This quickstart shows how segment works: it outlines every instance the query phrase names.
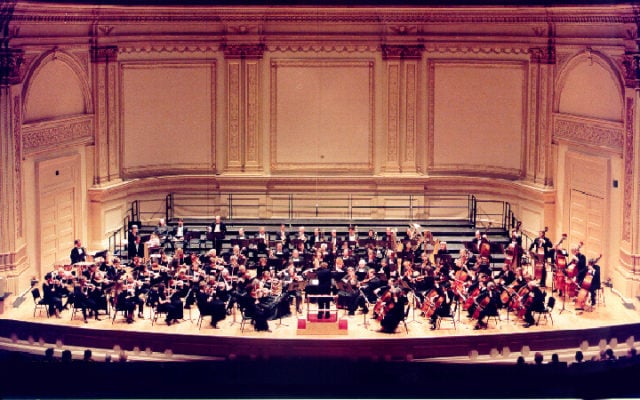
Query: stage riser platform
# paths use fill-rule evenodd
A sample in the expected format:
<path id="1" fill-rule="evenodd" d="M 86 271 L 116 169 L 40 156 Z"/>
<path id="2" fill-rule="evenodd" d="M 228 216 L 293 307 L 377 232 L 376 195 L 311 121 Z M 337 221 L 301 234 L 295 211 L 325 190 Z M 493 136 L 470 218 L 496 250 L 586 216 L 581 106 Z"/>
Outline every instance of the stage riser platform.
<path id="1" fill-rule="evenodd" d="M 638 336 L 640 324 L 616 325 L 599 328 L 502 334 L 488 332 L 482 335 L 435 337 L 404 337 L 403 327 L 399 326 L 397 333 L 385 338 L 368 339 L 364 338 L 356 340 L 337 337 L 302 337 L 282 339 L 270 337 L 273 333 L 266 332 L 259 337 L 236 337 L 126 331 L 70 327 L 6 319 L 0 322 L 0 336 L 11 338 L 13 334 L 20 340 L 26 340 L 31 336 L 36 343 L 41 337 L 46 343 L 55 343 L 59 341 L 64 345 L 81 346 L 109 349 L 118 346 L 126 351 L 131 351 L 136 347 L 144 351 L 148 348 L 155 352 L 163 352 L 169 348 L 173 353 L 226 358 L 231 357 L 285 357 L 349 358 L 377 360 L 381 359 L 390 360 L 425 359 L 439 357 L 466 356 L 473 350 L 481 354 L 489 354 L 492 349 L 501 350 L 507 346 L 511 353 L 520 352 L 524 345 L 532 351 L 541 351 L 568 348 L 579 348 L 583 341 L 588 341 L 589 345 L 596 346 L 603 338 L 608 342 L 613 338 L 622 343 L 630 336 Z"/>

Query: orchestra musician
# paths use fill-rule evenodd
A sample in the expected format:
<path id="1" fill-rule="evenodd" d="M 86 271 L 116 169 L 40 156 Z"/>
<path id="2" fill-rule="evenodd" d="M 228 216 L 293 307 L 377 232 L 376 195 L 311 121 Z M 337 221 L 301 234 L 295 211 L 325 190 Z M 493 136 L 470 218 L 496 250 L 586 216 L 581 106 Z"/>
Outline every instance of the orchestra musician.
<path id="1" fill-rule="evenodd" d="M 525 323 L 522 327 L 528 328 L 535 323 L 532 313 L 535 312 L 543 312 L 545 309 L 544 301 L 545 299 L 545 293 L 540 289 L 539 284 L 534 280 L 528 281 L 529 292 L 527 298 L 523 300 L 523 305 L 525 308 L 525 312 L 524 317 Z"/>
<path id="2" fill-rule="evenodd" d="M 302 311 L 302 291 L 296 287 L 292 287 L 293 282 L 294 283 L 303 281 L 303 277 L 298 274 L 293 263 L 288 263 L 287 268 L 277 273 L 278 278 L 283 282 L 283 287 L 287 287 L 286 293 L 289 304 L 295 299 L 297 311 L 299 315 Z"/>
<path id="3" fill-rule="evenodd" d="M 574 245 L 571 249 L 572 257 L 571 264 L 574 264 L 574 267 L 577 271 L 575 279 L 579 288 L 582 283 L 587 273 L 588 269 L 587 265 L 586 256 L 581 253 L 581 245 Z"/>
<path id="4" fill-rule="evenodd" d="M 214 247 L 217 254 L 222 254 L 222 243 L 226 236 L 227 228 L 220 215 L 216 215 L 214 221 L 211 225 L 211 231 L 213 234 Z"/>
<path id="5" fill-rule="evenodd" d="M 121 310 L 125 311 L 126 315 L 126 323 L 133 323 L 134 319 L 133 320 L 134 313 L 136 306 L 138 300 L 132 287 L 127 288 L 127 284 L 122 281 L 117 281 L 115 288 L 114 305 L 117 310 Z"/>
<path id="6" fill-rule="evenodd" d="M 506 260 L 503 265 L 502 269 L 496 278 L 503 286 L 510 286 L 516 279 L 516 275 L 514 271 L 510 268 L 512 266 Z"/>
<path id="7" fill-rule="evenodd" d="M 441 278 L 440 282 L 435 282 L 433 287 L 436 291 L 438 298 L 442 299 L 441 302 L 430 317 L 430 330 L 436 330 L 436 322 L 439 317 L 447 317 L 451 315 L 451 307 L 456 297 L 451 285 L 447 278 L 443 275 Z M 433 299 L 428 301 L 434 301 Z"/>
<path id="8" fill-rule="evenodd" d="M 528 250 L 533 253 L 535 257 L 538 257 L 540 263 L 542 261 L 542 268 L 540 280 L 540 287 L 546 287 L 546 267 L 547 259 L 554 257 L 553 245 L 550 239 L 546 237 L 546 229 L 544 229 L 539 231 L 538 237 L 534 240 L 532 242 Z"/>
<path id="9" fill-rule="evenodd" d="M 375 303 L 377 300 L 376 290 L 380 288 L 385 285 L 385 282 L 380 279 L 376 273 L 375 268 L 369 268 L 367 271 L 367 277 L 361 281 L 360 286 L 361 291 L 367 299 L 369 303 Z M 362 312 L 368 313 L 368 308 L 365 312 L 364 307 Z"/>
<path id="10" fill-rule="evenodd" d="M 71 250 L 70 255 L 71 265 L 75 264 L 79 262 L 84 262 L 86 259 L 86 251 L 81 242 L 80 239 L 76 239 L 75 241 L 74 239 L 74 248 Z"/>
<path id="11" fill-rule="evenodd" d="M 354 267 L 347 267 L 347 274 L 341 281 L 343 284 L 342 289 L 338 291 L 338 301 L 340 305 L 346 306 L 349 315 L 355 315 L 355 312 L 360 305 L 363 309 L 363 313 L 369 313 L 365 303 L 365 299 L 361 296 L 360 289 L 360 283 L 356 276 Z"/>
<path id="12" fill-rule="evenodd" d="M 62 302 L 62 286 L 60 280 L 54 280 L 52 273 L 47 273 L 45 276 L 45 282 L 43 282 L 43 302 L 48 305 L 49 315 L 54 315 L 58 318 L 61 318 L 60 313 L 63 309 Z"/>
<path id="13" fill-rule="evenodd" d="M 130 230 L 129 230 L 127 239 L 128 241 L 127 249 L 128 253 L 128 257 L 131 261 L 136 255 L 142 254 L 141 257 L 142 257 L 144 253 L 141 245 L 137 245 L 140 243 L 139 237 L 138 226 L 136 225 L 132 225 Z"/>
<path id="14" fill-rule="evenodd" d="M 310 246 L 312 247 L 316 247 L 316 245 L 324 242 L 324 237 L 321 233 L 319 228 L 315 227 L 317 228 L 314 228 L 314 233 L 310 240 Z"/>
<path id="15" fill-rule="evenodd" d="M 264 226 L 261 226 L 255 236 L 257 250 L 259 254 L 267 254 L 267 250 L 269 246 L 269 238 Z"/>
<path id="16" fill-rule="evenodd" d="M 281 224 L 280 229 L 277 235 L 277 240 L 282 244 L 284 248 L 288 248 L 290 244 L 290 241 L 289 234 L 286 228 L 285 224 Z"/>
<path id="17" fill-rule="evenodd" d="M 176 290 L 172 290 L 170 295 L 164 284 L 159 284 L 157 288 L 157 310 L 160 312 L 166 312 L 166 317 L 165 321 L 169 327 L 173 323 L 178 322 L 178 320 L 183 318 L 183 304 Z"/>
<path id="18" fill-rule="evenodd" d="M 225 319 L 226 315 L 224 302 L 219 297 L 215 288 L 207 285 L 205 281 L 201 281 L 198 286 L 198 291 L 196 295 L 196 300 L 198 308 L 202 316 L 211 315 L 211 326 L 217 329 L 218 328 L 217 323 Z"/>
<path id="19" fill-rule="evenodd" d="M 404 318 L 405 308 L 408 301 L 402 289 L 396 286 L 395 283 L 391 283 L 392 285 L 386 293 L 382 297 L 384 305 L 380 323 L 381 327 L 380 332 L 387 333 L 394 333 L 398 325 Z"/>
<path id="20" fill-rule="evenodd" d="M 481 309 L 478 316 L 478 320 L 476 325 L 474 329 L 486 329 L 488 324 L 483 319 L 493 316 L 498 315 L 498 309 L 501 305 L 500 297 L 494 282 L 488 282 L 484 291 L 479 294 L 478 299 L 486 296 L 486 300 L 485 300 L 483 305 L 478 305 Z"/>
<path id="21" fill-rule="evenodd" d="M 597 301 L 597 292 L 601 287 L 600 267 L 597 263 L 597 259 L 589 259 L 585 276 L 581 282 L 579 287 L 582 287 L 587 277 L 591 277 L 590 283 L 588 288 L 590 299 L 591 306 L 594 307 Z"/>

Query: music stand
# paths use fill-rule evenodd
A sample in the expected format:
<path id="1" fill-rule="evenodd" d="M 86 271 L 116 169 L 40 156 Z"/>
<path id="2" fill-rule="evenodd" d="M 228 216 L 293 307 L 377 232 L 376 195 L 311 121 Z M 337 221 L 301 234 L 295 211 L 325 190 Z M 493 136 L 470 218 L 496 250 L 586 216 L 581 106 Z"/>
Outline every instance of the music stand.
<path id="1" fill-rule="evenodd" d="M 412 309 L 412 318 L 410 321 L 406 321 L 407 324 L 414 322 L 420 324 L 422 324 L 422 322 L 416 319 L 415 316 L 415 310 L 417 301 L 415 293 L 415 291 L 410 289 L 408 293 L 407 294 L 407 298 L 411 293 L 412 299 L 411 305 Z"/>
<path id="2" fill-rule="evenodd" d="M 566 299 L 568 290 L 567 277 L 566 275 L 565 278 L 565 287 L 564 287 L 562 299 L 563 299 L 562 303 L 562 307 L 559 311 L 559 315 L 561 315 L 565 311 L 570 313 L 571 311 L 567 309 L 566 308 Z"/>
<path id="3" fill-rule="evenodd" d="M 307 282 L 303 280 L 304 281 L 293 281 L 289 283 L 287 290 L 288 293 L 296 291 L 296 294 L 299 290 L 301 292 L 305 290 L 307 283 Z M 302 309 L 301 308 L 302 305 L 297 304 L 297 298 L 296 300 L 296 316 L 298 316 L 298 308 Z"/>
<path id="4" fill-rule="evenodd" d="M 364 313 L 363 311 L 363 322 L 359 324 L 358 325 L 358 326 L 362 326 L 366 329 L 368 330 L 369 323 L 368 323 L 367 319 L 368 313 Z M 360 295 L 364 297 L 366 303 L 368 300 L 365 293 L 364 294 L 363 289 L 361 286 L 359 289 Z"/>

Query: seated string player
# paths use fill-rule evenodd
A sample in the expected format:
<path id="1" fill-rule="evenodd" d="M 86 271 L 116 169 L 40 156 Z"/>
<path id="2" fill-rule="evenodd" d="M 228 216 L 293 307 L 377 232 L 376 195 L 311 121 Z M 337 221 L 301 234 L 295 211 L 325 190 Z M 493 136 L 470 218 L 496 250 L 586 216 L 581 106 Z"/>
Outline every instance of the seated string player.
<path id="1" fill-rule="evenodd" d="M 525 309 L 525 313 L 524 317 L 525 321 L 524 327 L 528 328 L 535 323 L 532 313 L 535 312 L 543 312 L 545 309 L 544 301 L 545 297 L 545 293 L 541 290 L 537 281 L 532 280 L 528 282 L 528 284 L 530 290 L 527 299 L 523 300 Z"/>
<path id="2" fill-rule="evenodd" d="M 498 315 L 498 309 L 501 305 L 499 294 L 497 290 L 494 282 L 489 282 L 486 287 L 485 292 L 480 294 L 478 298 L 477 302 L 481 304 L 477 323 L 474 329 L 486 329 L 488 323 L 483 320 L 489 317 Z"/>

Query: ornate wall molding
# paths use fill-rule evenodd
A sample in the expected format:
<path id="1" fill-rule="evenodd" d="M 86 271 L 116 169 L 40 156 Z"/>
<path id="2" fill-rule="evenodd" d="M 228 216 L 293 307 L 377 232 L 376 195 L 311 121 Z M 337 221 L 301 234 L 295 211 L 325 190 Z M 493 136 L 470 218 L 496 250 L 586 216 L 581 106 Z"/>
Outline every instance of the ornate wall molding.
<path id="1" fill-rule="evenodd" d="M 392 59 L 396 60 L 399 59 L 407 59 L 420 60 L 422 57 L 422 53 L 424 50 L 424 45 L 381 45 L 382 56 L 383 60 L 387 60 Z"/>
<path id="2" fill-rule="evenodd" d="M 530 59 L 532 63 L 541 64 L 556 64 L 556 54 L 555 47 L 550 45 L 551 46 L 531 48 L 529 49 Z"/>
<path id="3" fill-rule="evenodd" d="M 406 96 L 405 109 L 405 127 L 406 133 L 405 148 L 403 160 L 403 170 L 408 168 L 414 173 L 416 167 L 415 163 L 416 145 L 416 138 L 417 134 L 416 130 L 417 112 L 417 83 L 418 67 L 417 63 L 413 62 L 405 64 L 405 73 L 406 87 L 405 92 Z"/>
<path id="4" fill-rule="evenodd" d="M 377 23 L 408 26 L 418 24 L 450 23 L 463 24 L 510 24 L 515 25 L 527 23 L 542 24 L 555 23 L 606 24 L 635 24 L 636 19 L 630 6 L 611 9 L 578 9 L 574 7 L 549 11 L 545 9 L 535 12 L 514 7 L 505 7 L 492 13 L 484 12 L 476 9 L 464 9 L 461 13 L 429 7 L 406 7 L 400 10 L 381 10 L 375 7 L 352 9 L 340 9 L 317 11 L 317 7 L 308 7 L 297 10 L 290 7 L 199 7 L 193 10 L 185 9 L 176 10 L 168 7 L 156 7 L 128 12 L 127 7 L 115 6 L 108 9 L 96 7 L 86 7 L 82 9 L 38 5 L 37 8 L 28 4 L 17 4 L 12 17 L 12 21 L 35 23 L 99 24 L 112 26 L 121 23 L 152 24 L 178 23 L 193 24 L 218 24 L 227 25 L 248 26 L 270 23 Z"/>
<path id="5" fill-rule="evenodd" d="M 240 167 L 242 162 L 241 157 L 241 131 L 240 127 L 241 109 L 241 62 L 234 60 L 227 65 L 227 129 L 227 168 L 236 169 Z"/>
<path id="6" fill-rule="evenodd" d="M 387 153 L 385 171 L 390 172 L 398 171 L 399 136 L 400 126 L 399 128 L 400 118 L 400 67 L 399 62 L 390 62 L 387 68 L 387 79 L 388 85 L 387 90 L 388 94 L 387 111 L 387 136 L 386 144 Z"/>
<path id="7" fill-rule="evenodd" d="M 177 43 L 173 44 L 169 43 L 139 43 L 141 44 L 129 45 L 125 45 L 118 47 L 119 54 L 155 53 L 207 53 L 216 52 L 220 49 L 218 45 L 210 44 L 187 44 Z"/>
<path id="8" fill-rule="evenodd" d="M 83 96 L 86 112 L 89 113 L 93 111 L 93 99 L 91 87 L 85 64 L 83 64 L 83 59 L 58 48 L 55 48 L 44 53 L 37 58 L 29 62 L 29 70 L 25 76 L 22 92 L 23 104 L 28 104 L 30 93 L 29 89 L 31 85 L 47 63 L 55 61 L 62 61 L 75 73 L 80 85 Z"/>
<path id="9" fill-rule="evenodd" d="M 265 44 L 235 44 L 231 45 L 227 44 L 220 45 L 220 50 L 223 52 L 225 59 L 262 59 L 264 54 L 265 48 Z"/>
<path id="10" fill-rule="evenodd" d="M 46 150 L 56 147 L 60 148 L 66 146 L 79 143 L 91 143 L 93 138 L 93 115 L 83 116 L 32 124 L 26 124 L 22 126 L 22 145 L 25 153 L 28 154 Z"/>
<path id="11" fill-rule="evenodd" d="M 481 46 L 482 45 L 473 46 L 465 45 L 458 43 L 452 43 L 447 45 L 437 44 L 425 44 L 424 52 L 430 53 L 451 54 L 489 54 L 512 55 L 521 55 L 530 54 L 530 50 L 527 46 L 515 47 L 511 47 L 496 45 L 487 46 L 489 45 Z"/>
<path id="12" fill-rule="evenodd" d="M 246 79 L 246 109 L 245 116 L 246 120 L 245 129 L 246 133 L 245 150 L 245 166 L 251 169 L 256 169 L 260 168 L 260 154 L 259 117 L 259 62 L 255 60 L 245 62 Z"/>
<path id="13" fill-rule="evenodd" d="M 617 63 L 620 69 L 623 73 L 624 82 L 626 88 L 636 89 L 640 88 L 640 53 L 628 53 L 618 59 Z"/>
<path id="14" fill-rule="evenodd" d="M 0 84 L 5 85 L 12 85 L 21 83 L 24 77 L 24 70 L 23 66 L 24 62 L 24 51 L 20 49 L 3 48 L 0 48 Z"/>
<path id="15" fill-rule="evenodd" d="M 619 123 L 566 115 L 556 113 L 553 117 L 553 142 L 566 141 L 574 144 L 605 148 L 617 154 L 622 155 L 624 140 L 624 135 L 623 124 Z"/>
<path id="16" fill-rule="evenodd" d="M 91 49 L 91 62 L 116 62 L 118 54 L 118 46 L 93 46 Z"/>
<path id="17" fill-rule="evenodd" d="M 270 52 L 319 53 L 362 53 L 375 52 L 379 51 L 379 46 L 376 44 L 349 44 L 327 43 L 318 42 L 316 43 L 304 42 L 306 43 L 278 43 L 266 44 L 266 50 Z"/>
<path id="18" fill-rule="evenodd" d="M 22 199 L 22 157 L 21 118 L 21 112 L 22 104 L 19 96 L 15 96 L 13 103 L 13 129 L 14 139 L 15 183 L 15 207 L 16 235 L 19 239 L 23 237 L 22 208 L 23 210 Z"/>
<path id="19" fill-rule="evenodd" d="M 632 232 L 632 210 L 634 186 L 635 186 L 633 170 L 634 158 L 634 102 L 633 98 L 626 98 L 626 122 L 624 144 L 624 181 L 623 204 L 623 215 L 622 222 L 623 224 L 622 239 L 628 242 L 632 239 L 631 230 Z"/>

